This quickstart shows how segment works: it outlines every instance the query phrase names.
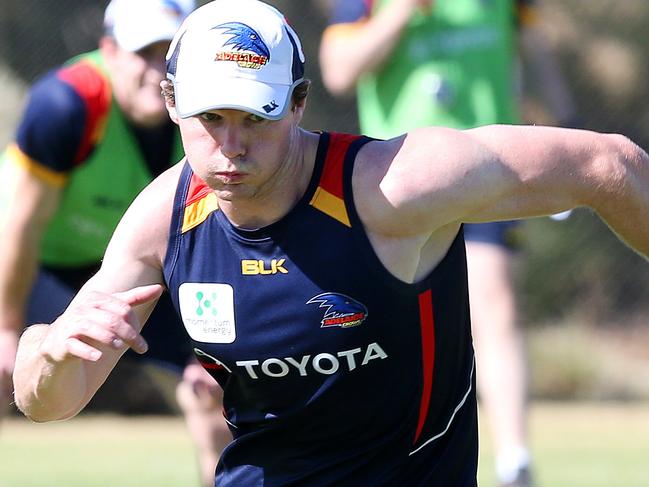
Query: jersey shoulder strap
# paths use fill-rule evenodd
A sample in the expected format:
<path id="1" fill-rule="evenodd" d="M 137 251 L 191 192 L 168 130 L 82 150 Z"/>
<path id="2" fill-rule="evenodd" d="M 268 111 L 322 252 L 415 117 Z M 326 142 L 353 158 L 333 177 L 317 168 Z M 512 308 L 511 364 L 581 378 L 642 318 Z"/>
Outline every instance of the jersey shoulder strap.
<path id="1" fill-rule="evenodd" d="M 326 149 L 320 157 L 324 157 L 323 167 L 317 187 L 310 201 L 310 205 L 351 228 L 350 221 L 345 201 L 344 192 L 346 172 L 346 167 L 352 167 L 353 160 L 361 146 L 372 139 L 357 135 L 332 132 L 323 134 L 322 137 L 326 137 Z"/>
<path id="2" fill-rule="evenodd" d="M 181 233 L 184 233 L 199 225 L 206 220 L 210 213 L 218 209 L 218 204 L 216 196 L 207 184 L 191 170 L 189 163 L 185 162 L 181 177 L 181 187 L 187 188 L 179 196 L 184 198 L 181 204 L 182 212 L 182 216 Z"/>

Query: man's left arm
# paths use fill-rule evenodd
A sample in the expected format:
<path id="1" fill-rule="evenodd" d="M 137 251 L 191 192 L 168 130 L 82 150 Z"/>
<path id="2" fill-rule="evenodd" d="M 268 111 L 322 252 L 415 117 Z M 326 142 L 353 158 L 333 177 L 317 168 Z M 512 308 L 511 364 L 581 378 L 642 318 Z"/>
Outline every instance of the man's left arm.
<path id="1" fill-rule="evenodd" d="M 490 193 L 490 205 L 481 205 L 469 218 L 480 220 L 519 218 L 552 214 L 580 206 L 591 207 L 624 242 L 645 256 L 649 256 L 649 156 L 644 150 L 625 136 L 617 134 L 604 134 L 590 131 L 547 127 L 488 126 L 465 131 L 486 150 L 487 157 L 485 165 L 490 175 L 501 180 L 501 195 Z"/>
<path id="2" fill-rule="evenodd" d="M 390 161 L 379 183 L 380 197 L 373 201 L 376 210 L 370 209 L 369 214 L 388 214 L 392 232 L 411 232 L 414 227 L 431 233 L 453 224 L 499 221 L 551 215 L 565 210 L 583 206 L 593 208 L 625 242 L 642 254 L 649 255 L 649 155 L 637 145 L 622 135 L 563 128 L 508 125 L 492 125 L 465 130 L 431 127 L 415 130 L 406 135 L 373 145 L 364 154 L 373 161 L 382 158 Z"/>

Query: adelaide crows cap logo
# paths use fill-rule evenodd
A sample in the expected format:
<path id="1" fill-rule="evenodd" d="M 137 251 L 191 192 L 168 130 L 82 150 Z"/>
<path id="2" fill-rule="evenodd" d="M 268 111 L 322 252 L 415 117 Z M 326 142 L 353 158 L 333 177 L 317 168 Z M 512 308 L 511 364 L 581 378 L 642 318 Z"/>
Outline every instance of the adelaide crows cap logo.
<path id="1" fill-rule="evenodd" d="M 270 51 L 258 33 L 248 25 L 238 22 L 227 22 L 214 27 L 214 29 L 222 29 L 224 34 L 230 36 L 229 40 L 222 45 L 225 46 L 232 46 L 232 49 L 240 52 L 226 51 L 221 51 L 216 54 L 215 61 L 232 61 L 237 63 L 240 67 L 245 68 L 258 69 L 267 64 L 270 59 Z"/>
<path id="2" fill-rule="evenodd" d="M 336 327 L 340 327 L 345 328 L 357 326 L 363 323 L 368 315 L 368 311 L 365 305 L 345 295 L 337 293 L 322 293 L 310 299 L 306 304 L 319 304 L 319 308 L 324 308 L 325 312 L 321 324 L 321 328 Z"/>

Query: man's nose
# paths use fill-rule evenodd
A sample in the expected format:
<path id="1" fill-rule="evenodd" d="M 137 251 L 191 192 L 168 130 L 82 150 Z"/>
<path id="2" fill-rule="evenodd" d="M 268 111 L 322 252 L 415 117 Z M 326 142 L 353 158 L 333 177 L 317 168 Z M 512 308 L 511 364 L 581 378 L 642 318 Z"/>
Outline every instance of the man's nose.
<path id="1" fill-rule="evenodd" d="M 221 136 L 221 153 L 230 160 L 245 154 L 245 145 L 243 135 L 241 129 L 234 125 L 228 125 L 223 128 Z"/>

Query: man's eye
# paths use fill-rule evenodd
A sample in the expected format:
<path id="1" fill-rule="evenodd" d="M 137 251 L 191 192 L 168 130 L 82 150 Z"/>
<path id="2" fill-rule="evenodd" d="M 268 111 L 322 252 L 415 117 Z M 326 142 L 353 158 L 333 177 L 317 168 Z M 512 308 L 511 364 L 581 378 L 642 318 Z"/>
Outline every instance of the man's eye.
<path id="1" fill-rule="evenodd" d="M 258 115 L 254 114 L 250 114 L 248 118 L 249 120 L 250 121 L 256 123 L 265 121 L 266 119 Z"/>
<path id="2" fill-rule="evenodd" d="M 205 121 L 214 121 L 218 119 L 219 117 L 217 114 L 209 112 L 204 112 L 199 115 L 200 118 Z"/>

